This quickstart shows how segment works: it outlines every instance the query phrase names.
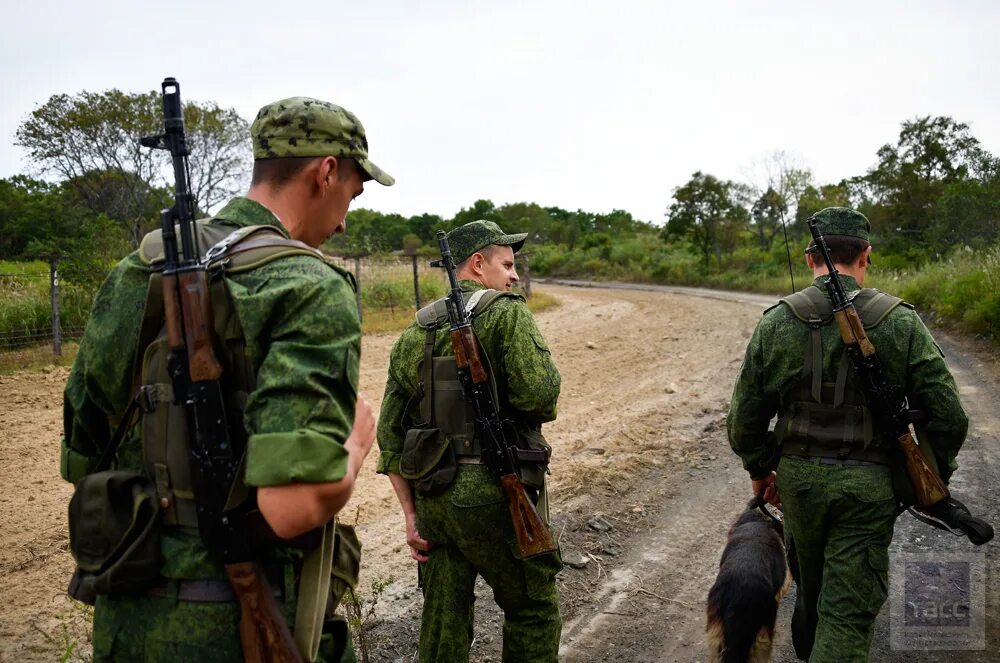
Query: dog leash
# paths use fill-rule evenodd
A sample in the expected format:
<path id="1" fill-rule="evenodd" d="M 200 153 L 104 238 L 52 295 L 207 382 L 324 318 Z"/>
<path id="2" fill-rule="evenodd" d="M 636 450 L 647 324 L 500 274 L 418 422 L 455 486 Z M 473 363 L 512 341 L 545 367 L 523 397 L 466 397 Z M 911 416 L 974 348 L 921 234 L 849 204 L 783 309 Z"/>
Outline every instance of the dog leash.
<path id="1" fill-rule="evenodd" d="M 756 507 L 777 524 L 783 525 L 782 521 L 778 518 L 767 508 L 767 504 L 764 500 L 763 497 L 765 490 L 762 489 L 756 496 Z"/>

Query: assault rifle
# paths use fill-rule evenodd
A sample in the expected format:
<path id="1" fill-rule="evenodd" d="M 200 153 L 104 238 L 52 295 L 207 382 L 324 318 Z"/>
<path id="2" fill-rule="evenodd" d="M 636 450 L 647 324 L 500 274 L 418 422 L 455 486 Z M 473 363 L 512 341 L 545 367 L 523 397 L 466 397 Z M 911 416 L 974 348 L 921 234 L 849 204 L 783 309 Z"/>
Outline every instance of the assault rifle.
<path id="1" fill-rule="evenodd" d="M 202 261 L 195 228 L 194 200 L 189 188 L 188 156 L 179 86 L 174 78 L 163 79 L 164 134 L 142 138 L 142 146 L 171 152 L 175 181 L 175 205 L 160 212 L 165 261 L 162 278 L 164 315 L 169 350 L 167 364 L 176 403 L 185 405 L 189 434 L 189 468 L 197 511 L 199 535 L 208 549 L 224 565 L 230 584 L 241 605 L 240 638 L 246 662 L 299 662 L 303 661 L 251 547 L 247 515 L 252 499 L 235 506 L 227 505 L 232 486 L 239 478 L 243 448 L 235 448 L 229 431 L 221 381 L 223 368 L 216 356 L 212 307 L 206 266 Z"/>
<path id="2" fill-rule="evenodd" d="M 839 280 L 839 275 L 815 218 L 811 217 L 807 221 L 817 252 L 821 254 L 830 275 L 826 284 L 833 306 L 834 317 L 847 353 L 873 416 L 877 434 L 894 440 L 905 459 L 907 474 L 914 490 L 915 509 L 910 512 L 929 524 L 951 531 L 965 533 L 973 543 L 979 545 L 993 538 L 993 530 L 987 523 L 972 516 L 964 505 L 952 497 L 944 483 L 919 448 L 910 427 L 911 420 L 905 397 L 900 388 L 889 381 L 881 365 L 874 346 L 868 338 L 859 315 Z M 929 515 L 936 523 L 917 514 Z"/>
<path id="3" fill-rule="evenodd" d="M 535 506 L 529 498 L 517 472 L 517 460 L 513 441 L 517 436 L 512 420 L 502 418 L 494 396 L 490 379 L 481 357 L 478 340 L 474 332 L 457 276 L 456 267 L 445 232 L 438 230 L 437 235 L 442 258 L 438 265 L 446 270 L 451 288 L 446 300 L 450 326 L 451 339 L 460 380 L 466 400 L 472 404 L 475 414 L 475 430 L 482 447 L 483 459 L 488 468 L 498 477 L 506 499 L 513 523 L 519 549 L 524 558 L 554 551 L 557 547 L 548 528 L 539 515 Z"/>

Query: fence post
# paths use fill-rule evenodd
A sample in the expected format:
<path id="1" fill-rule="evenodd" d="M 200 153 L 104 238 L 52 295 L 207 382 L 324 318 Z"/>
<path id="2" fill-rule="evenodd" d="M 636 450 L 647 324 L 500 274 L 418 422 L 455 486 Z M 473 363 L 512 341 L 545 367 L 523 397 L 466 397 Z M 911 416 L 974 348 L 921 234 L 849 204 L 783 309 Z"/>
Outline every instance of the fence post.
<path id="1" fill-rule="evenodd" d="M 421 297 L 418 273 L 418 257 L 415 251 L 412 255 L 412 265 L 414 289 L 416 305 L 418 311 L 421 307 Z"/>
<path id="2" fill-rule="evenodd" d="M 354 256 L 354 272 L 356 283 L 356 299 L 359 321 L 360 323 L 362 320 L 362 308 L 361 285 L 361 261 L 360 256 Z"/>
<path id="3" fill-rule="evenodd" d="M 523 256 L 523 272 L 521 275 L 522 289 L 526 298 L 531 298 L 531 283 L 529 263 L 529 256 L 525 253 Z"/>
<path id="4" fill-rule="evenodd" d="M 57 266 L 58 264 L 58 258 L 54 256 L 50 258 L 50 283 L 52 322 L 53 352 L 54 357 L 61 357 L 61 333 L 59 299 L 59 287 Z"/>

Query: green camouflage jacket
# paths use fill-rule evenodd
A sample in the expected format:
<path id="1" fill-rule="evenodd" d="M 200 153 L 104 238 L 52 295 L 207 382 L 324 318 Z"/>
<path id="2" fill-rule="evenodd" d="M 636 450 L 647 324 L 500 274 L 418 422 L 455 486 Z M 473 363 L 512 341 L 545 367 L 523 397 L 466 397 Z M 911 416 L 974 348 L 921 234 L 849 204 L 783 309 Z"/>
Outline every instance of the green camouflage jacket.
<path id="1" fill-rule="evenodd" d="M 523 298 L 501 297 L 473 319 L 473 328 L 493 368 L 497 385 L 504 385 L 509 403 L 520 422 L 530 425 L 540 424 L 556 419 L 560 377 L 547 347 Z M 387 382 L 378 422 L 378 442 L 381 451 L 377 466 L 378 473 L 398 473 L 400 456 L 406 431 L 416 425 L 419 419 L 420 389 L 420 368 L 424 354 L 425 331 L 414 322 L 405 330 L 392 348 Z M 437 333 L 434 356 L 453 355 L 450 336 L 446 325 Z M 462 280 L 463 293 L 467 294 L 483 288 L 478 282 Z"/>
<path id="2" fill-rule="evenodd" d="M 359 373 L 360 329 L 353 289 L 347 278 L 315 258 L 292 255 L 228 278 L 228 283 L 246 339 L 246 350 L 256 373 L 256 388 L 248 397 L 243 417 L 248 436 L 246 483 L 251 486 L 283 485 L 293 482 L 327 482 L 340 480 L 346 473 L 348 454 L 342 445 L 352 429 Z M 149 270 L 135 251 L 115 266 L 98 292 L 64 394 L 64 433 L 61 468 L 62 478 L 75 482 L 90 470 L 114 429 L 129 400 L 138 336 L 146 295 Z M 208 561 L 207 552 L 197 538 L 165 533 L 163 547 L 166 560 L 162 575 L 172 578 L 216 577 L 221 571 Z M 233 226 L 272 225 L 288 235 L 276 217 L 262 205 L 237 196 L 211 222 Z M 118 468 L 141 470 L 141 445 L 135 428 L 118 451 Z"/>
<path id="3" fill-rule="evenodd" d="M 787 306 L 779 305 L 766 311 L 752 335 L 735 387 L 727 420 L 728 435 L 731 447 L 741 457 L 744 467 L 755 480 L 761 478 L 769 471 L 768 462 L 776 450 L 766 434 L 773 415 L 784 412 L 789 391 L 800 379 L 809 336 L 809 327 L 796 318 Z M 922 410 L 928 414 L 928 423 L 920 428 L 921 440 L 933 448 L 942 476 L 946 481 L 957 467 L 956 457 L 966 435 L 968 420 L 960 401 L 956 384 L 945 363 L 942 352 L 915 311 L 910 306 L 897 306 L 880 325 L 867 331 L 890 381 L 902 388 L 911 408 Z M 844 346 L 837 325 L 831 322 L 822 328 L 823 362 L 823 380 L 833 382 Z M 852 277 L 840 276 L 846 292 L 850 293 L 860 288 Z M 825 292 L 824 277 L 819 277 L 812 284 Z"/>

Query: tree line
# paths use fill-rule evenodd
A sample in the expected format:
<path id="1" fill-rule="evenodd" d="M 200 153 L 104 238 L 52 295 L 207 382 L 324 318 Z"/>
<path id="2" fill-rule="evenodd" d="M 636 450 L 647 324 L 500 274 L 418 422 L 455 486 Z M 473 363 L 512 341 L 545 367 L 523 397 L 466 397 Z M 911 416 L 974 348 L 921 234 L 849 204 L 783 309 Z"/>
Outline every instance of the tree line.
<path id="1" fill-rule="evenodd" d="M 635 260 L 658 253 L 689 264 L 704 273 L 744 268 L 748 264 L 770 264 L 788 240 L 798 251 L 807 233 L 804 219 L 825 206 L 857 207 L 872 220 L 874 243 L 889 266 L 899 267 L 938 260 L 957 246 L 985 249 L 1000 241 L 1000 160 L 984 149 L 966 124 L 941 115 L 904 120 L 897 138 L 878 149 L 869 170 L 833 183 L 818 182 L 809 170 L 781 151 L 767 156 L 744 181 L 727 180 L 697 169 L 685 183 L 664 194 L 665 212 L 659 223 L 638 219 L 622 209 L 599 213 L 520 202 L 498 205 L 481 198 L 449 217 L 428 213 L 407 216 L 364 209 L 350 211 L 347 235 L 332 237 L 326 249 L 346 256 L 384 252 L 433 250 L 436 230 L 448 230 L 476 218 L 496 221 L 509 232 L 529 232 L 539 271 L 600 272 L 601 261 Z M 171 203 L 172 172 L 165 153 L 139 147 L 139 138 L 160 131 L 160 94 L 112 91 L 56 95 L 30 113 L 16 131 L 16 144 L 25 149 L 35 177 L 19 175 L 0 181 L 0 259 L 60 254 L 86 257 L 87 264 L 108 263 L 138 244 L 143 234 L 158 225 L 158 211 Z M 186 103 L 184 113 L 191 149 L 191 185 L 199 210 L 210 210 L 247 187 L 251 162 L 247 122 L 234 110 L 198 101 Z M 670 280 L 670 265 L 651 265 L 646 271 L 661 270 L 654 280 Z M 633 241 L 632 254 L 620 248 Z"/>

